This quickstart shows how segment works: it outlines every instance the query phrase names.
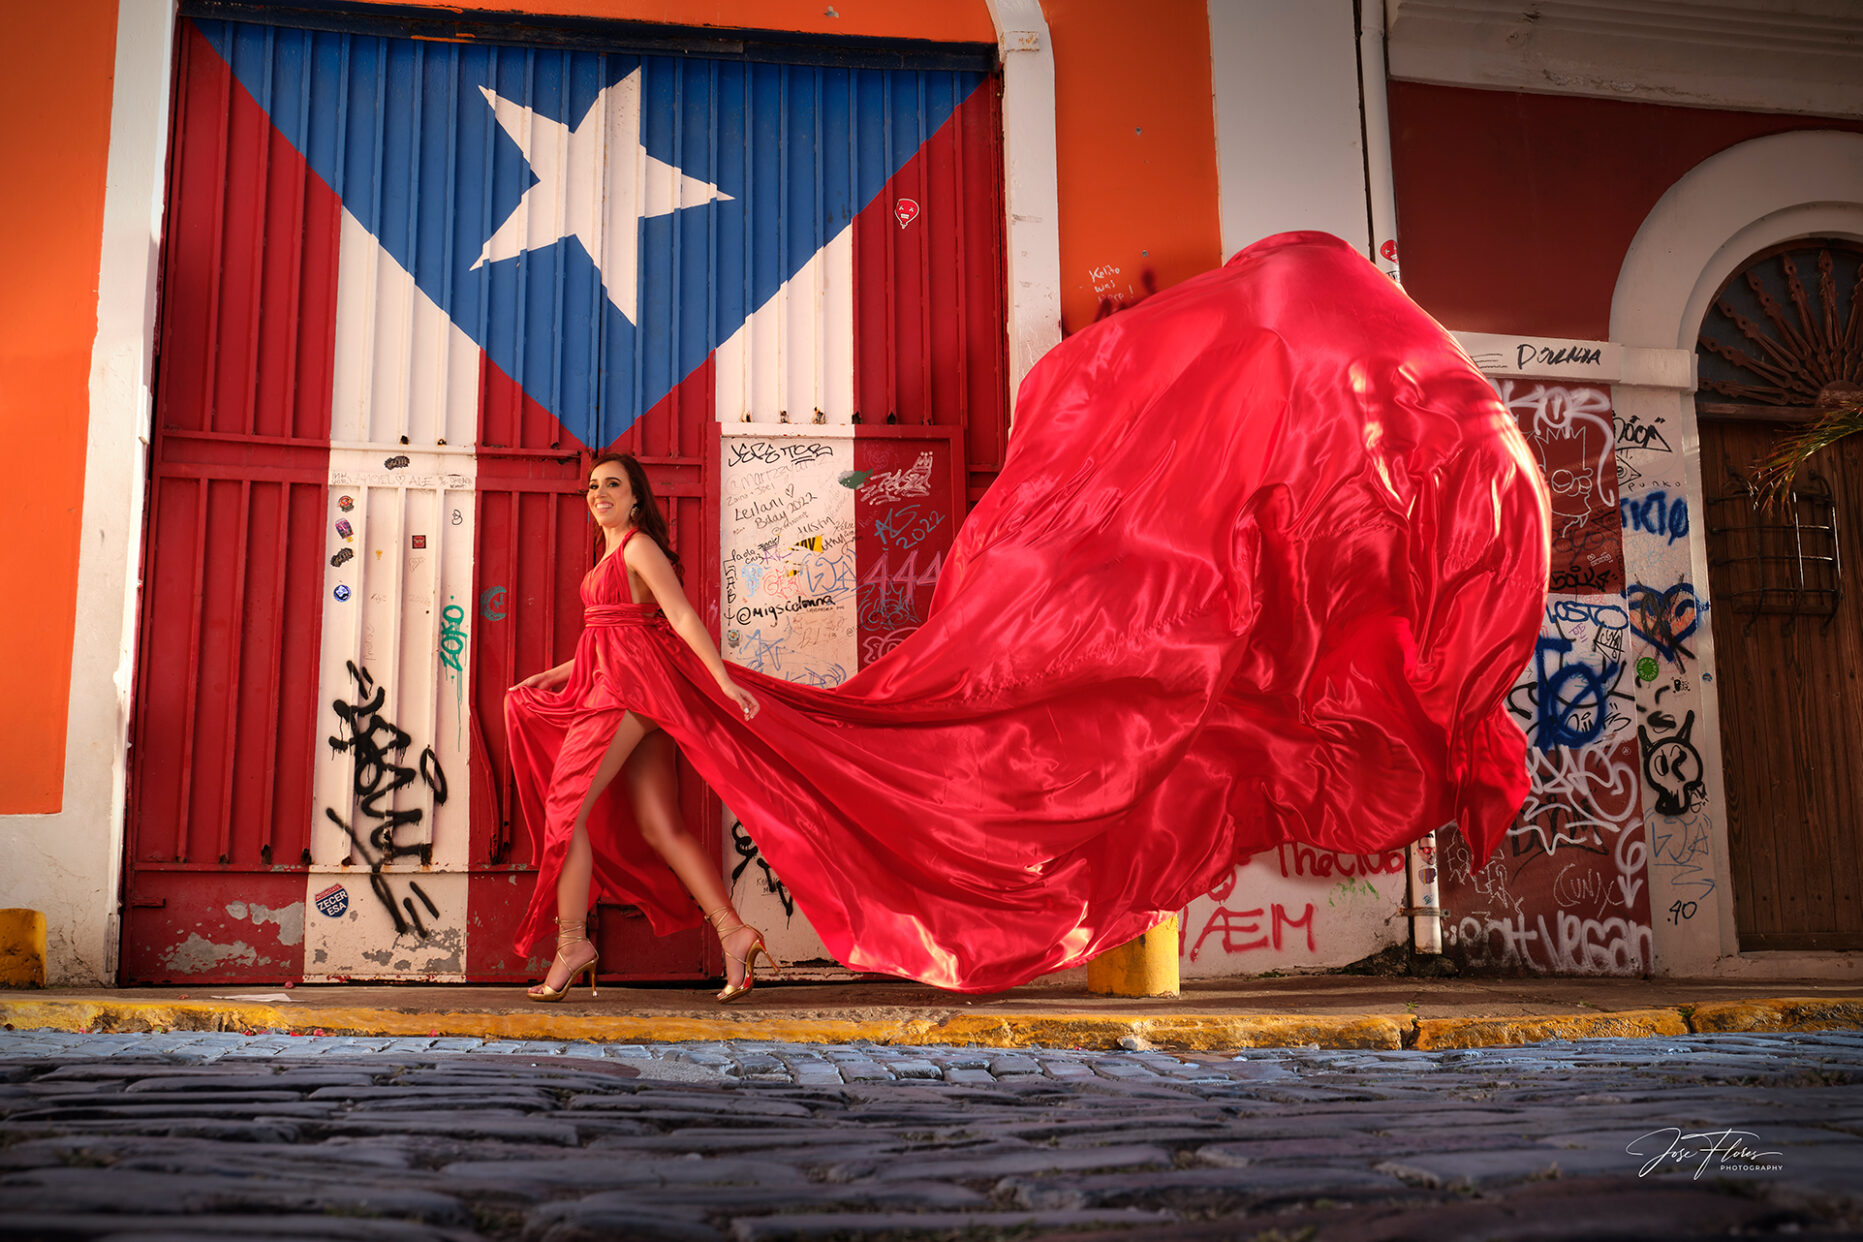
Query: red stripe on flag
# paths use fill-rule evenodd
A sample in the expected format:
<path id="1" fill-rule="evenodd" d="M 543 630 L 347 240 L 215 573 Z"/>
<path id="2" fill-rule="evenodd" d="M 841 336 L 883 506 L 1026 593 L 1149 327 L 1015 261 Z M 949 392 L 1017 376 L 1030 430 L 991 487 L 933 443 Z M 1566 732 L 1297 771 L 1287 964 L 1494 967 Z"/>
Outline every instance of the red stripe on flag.
<path id="1" fill-rule="evenodd" d="M 999 283 L 1003 228 L 994 188 L 1001 178 L 998 85 L 984 81 L 854 219 L 855 406 L 867 424 L 883 424 L 891 413 L 903 424 L 965 425 L 967 464 L 993 471 L 1001 462 L 1007 395 L 1003 364 L 1005 315 Z"/>
<path id="2" fill-rule="evenodd" d="M 328 441 L 330 427 L 334 360 L 334 331 L 341 210 L 338 198 L 277 129 L 195 25 L 183 22 L 180 91 L 188 102 L 178 127 L 171 164 L 160 355 L 164 371 L 158 417 L 169 427 Z"/>

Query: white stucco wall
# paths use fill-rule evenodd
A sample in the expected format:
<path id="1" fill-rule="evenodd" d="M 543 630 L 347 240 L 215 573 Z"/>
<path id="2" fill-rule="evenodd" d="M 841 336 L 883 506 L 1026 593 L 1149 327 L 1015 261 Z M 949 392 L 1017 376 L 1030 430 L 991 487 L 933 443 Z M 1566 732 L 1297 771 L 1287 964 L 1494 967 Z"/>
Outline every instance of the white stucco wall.
<path id="1" fill-rule="evenodd" d="M 1058 175 L 1055 126 L 1056 97 L 1054 56 L 1050 31 L 1038 0 L 986 0 L 997 32 L 1003 79 L 1003 150 L 1005 185 L 1006 306 L 1009 359 L 1008 385 L 1012 422 L 1019 385 L 1036 361 L 1061 340 Z"/>
<path id="2" fill-rule="evenodd" d="M 1211 0 L 1209 8 L 1221 234 L 1225 258 L 1265 236 L 1289 230 L 1316 229 L 1335 234 L 1365 253 L 1369 232 L 1356 34 L 1352 0 Z"/>

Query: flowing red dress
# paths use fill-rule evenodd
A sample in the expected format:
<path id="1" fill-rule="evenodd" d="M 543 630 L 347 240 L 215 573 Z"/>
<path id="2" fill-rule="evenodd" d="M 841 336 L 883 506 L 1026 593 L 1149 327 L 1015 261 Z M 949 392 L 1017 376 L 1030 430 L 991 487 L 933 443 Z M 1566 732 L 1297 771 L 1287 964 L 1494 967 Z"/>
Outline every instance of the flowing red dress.
<path id="1" fill-rule="evenodd" d="M 557 694 L 518 690 L 507 699 L 507 724 L 525 817 L 543 837 L 539 883 L 517 945 L 526 953 L 548 945 L 565 835 L 621 713 L 631 709 L 661 725 L 746 827 L 832 954 L 847 965 L 970 992 L 999 989 L 1075 964 L 1143 932 L 1205 890 L 1240 858 L 1291 839 L 1349 853 L 1393 849 L 1452 821 L 1485 857 L 1526 795 L 1525 739 L 1502 705 L 1538 634 L 1548 576 L 1548 496 L 1518 431 L 1494 391 L 1448 335 L 1354 250 L 1322 233 L 1283 234 L 1062 342 L 1024 381 L 1005 469 L 960 529 L 923 625 L 889 654 L 830 691 L 732 670 L 764 707 L 748 724 L 655 610 L 628 603 L 626 576 L 610 556 L 583 581 L 587 618 L 571 683 Z M 696 923 L 699 912 L 631 825 L 623 797 L 604 797 L 592 821 L 598 900 L 639 905 L 659 933 Z"/>

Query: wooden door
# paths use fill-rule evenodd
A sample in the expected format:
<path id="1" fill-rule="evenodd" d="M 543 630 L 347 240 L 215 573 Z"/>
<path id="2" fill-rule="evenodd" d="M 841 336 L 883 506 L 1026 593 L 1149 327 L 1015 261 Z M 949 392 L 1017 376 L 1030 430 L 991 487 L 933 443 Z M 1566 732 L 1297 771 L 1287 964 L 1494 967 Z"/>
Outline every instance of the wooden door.
<path id="1" fill-rule="evenodd" d="M 1790 500 L 1756 504 L 1749 481 L 1755 466 L 1786 436 L 1863 391 L 1863 246 L 1846 238 L 1799 239 L 1755 254 L 1718 290 L 1698 336 L 1700 446 L 1710 568 L 1710 622 L 1715 642 L 1735 917 L 1742 951 L 1863 949 L 1863 773 L 1863 608 L 1854 574 L 1863 528 L 1863 436 L 1832 444 L 1800 468 Z"/>
<path id="2" fill-rule="evenodd" d="M 1741 950 L 1863 949 L 1863 722 L 1863 601 L 1854 579 L 1855 555 L 1863 546 L 1863 440 L 1854 438 L 1821 452 L 1800 474 L 1792 502 L 1757 506 L 1742 480 L 1784 430 L 1779 423 L 1703 420 L 1702 467 L 1708 506 L 1711 618 L 1715 646 L 1736 922 Z"/>

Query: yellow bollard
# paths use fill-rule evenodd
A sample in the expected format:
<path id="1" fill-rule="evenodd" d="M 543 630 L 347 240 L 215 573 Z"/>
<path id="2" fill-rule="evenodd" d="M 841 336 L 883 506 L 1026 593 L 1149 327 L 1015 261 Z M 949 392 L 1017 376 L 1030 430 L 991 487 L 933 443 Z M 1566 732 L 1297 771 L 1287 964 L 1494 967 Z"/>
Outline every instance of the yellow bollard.
<path id="1" fill-rule="evenodd" d="M 1088 990 L 1094 994 L 1132 997 L 1175 996 L 1179 995 L 1179 917 L 1174 914 L 1142 936 L 1101 954 L 1088 963 Z"/>
<path id="2" fill-rule="evenodd" d="M 44 987 L 46 975 L 46 921 L 42 912 L 23 908 L 0 909 L 0 987 Z"/>

